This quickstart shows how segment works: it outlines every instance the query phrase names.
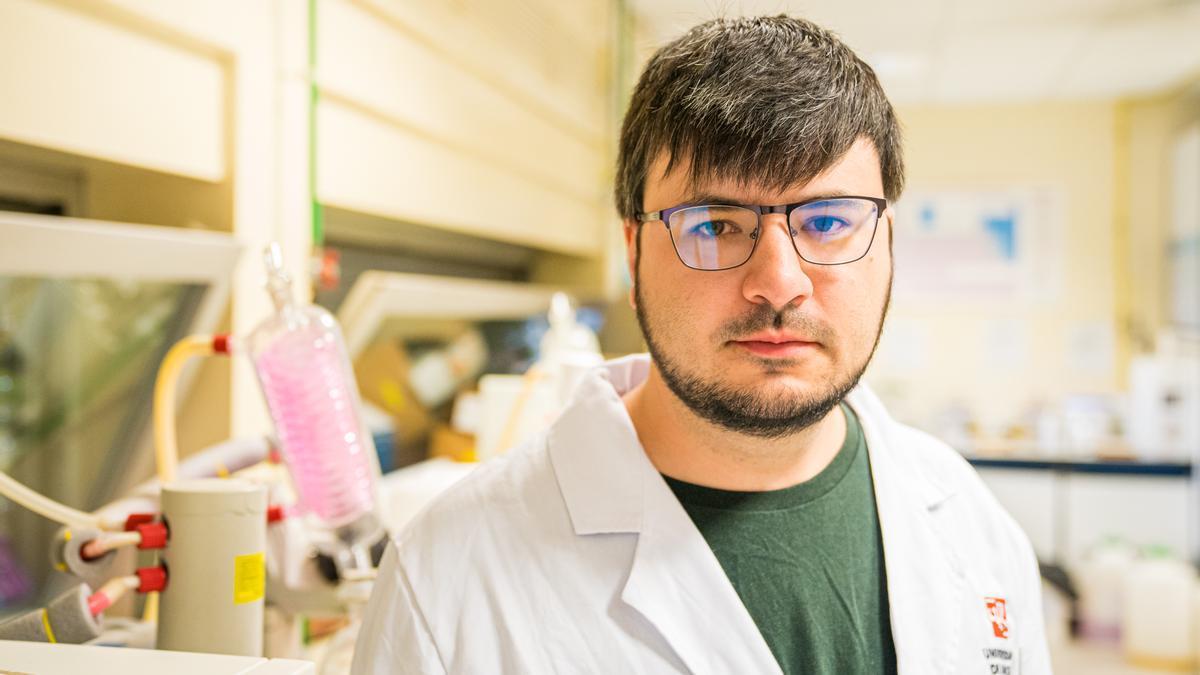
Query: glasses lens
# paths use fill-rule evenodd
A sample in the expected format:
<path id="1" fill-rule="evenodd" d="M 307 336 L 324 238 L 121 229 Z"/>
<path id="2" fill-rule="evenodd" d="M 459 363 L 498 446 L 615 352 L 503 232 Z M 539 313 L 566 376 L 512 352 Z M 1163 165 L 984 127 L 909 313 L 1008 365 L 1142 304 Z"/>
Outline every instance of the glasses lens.
<path id="1" fill-rule="evenodd" d="M 805 205 L 791 212 L 789 222 L 798 251 L 806 261 L 821 264 L 839 264 L 857 260 L 865 255 L 871 243 L 878 218 L 877 204 L 869 200 L 852 198 L 843 198 L 818 201 Z"/>
<path id="2" fill-rule="evenodd" d="M 748 259 L 754 248 L 754 233 L 758 225 L 758 215 L 754 210 L 731 206 L 698 206 L 679 210 L 671 214 L 669 224 L 672 239 L 680 259 L 689 267 L 702 270 L 718 270 L 739 266 Z"/>

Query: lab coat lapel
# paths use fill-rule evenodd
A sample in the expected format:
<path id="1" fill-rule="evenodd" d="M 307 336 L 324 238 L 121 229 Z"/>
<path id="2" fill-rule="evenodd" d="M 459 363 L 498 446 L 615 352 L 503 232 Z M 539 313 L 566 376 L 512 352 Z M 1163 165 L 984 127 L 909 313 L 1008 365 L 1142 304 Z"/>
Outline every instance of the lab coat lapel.
<path id="1" fill-rule="evenodd" d="M 693 673 L 781 673 L 778 663 L 707 543 L 658 473 L 645 476 L 645 520 L 639 536 L 631 570 L 621 598 L 652 623 Z"/>
<path id="2" fill-rule="evenodd" d="M 902 462 L 895 453 L 891 420 L 880 402 L 864 387 L 860 387 L 847 399 L 863 426 L 870 458 L 883 544 L 893 639 L 896 650 L 899 675 L 954 675 L 961 631 L 960 611 L 967 590 L 960 559 L 936 526 L 937 511 L 952 495 Z"/>
<path id="3" fill-rule="evenodd" d="M 576 535 L 585 536 L 606 533 L 633 533 L 638 539 L 621 600 L 650 621 L 692 673 L 781 673 L 777 662 L 711 549 L 644 452 L 617 392 L 641 380 L 631 369 L 646 369 L 645 360 L 622 359 L 590 375 L 576 390 L 572 402 L 549 433 L 550 458 Z"/>

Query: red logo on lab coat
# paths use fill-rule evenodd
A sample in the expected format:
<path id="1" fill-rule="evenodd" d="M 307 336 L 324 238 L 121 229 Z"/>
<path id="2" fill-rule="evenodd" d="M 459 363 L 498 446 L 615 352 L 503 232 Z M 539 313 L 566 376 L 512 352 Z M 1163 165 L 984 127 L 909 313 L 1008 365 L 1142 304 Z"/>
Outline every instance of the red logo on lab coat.
<path id="1" fill-rule="evenodd" d="M 984 599 L 995 637 L 1000 638 L 1007 639 L 1009 629 L 1006 610 L 1006 603 L 1003 598 L 985 597 Z"/>

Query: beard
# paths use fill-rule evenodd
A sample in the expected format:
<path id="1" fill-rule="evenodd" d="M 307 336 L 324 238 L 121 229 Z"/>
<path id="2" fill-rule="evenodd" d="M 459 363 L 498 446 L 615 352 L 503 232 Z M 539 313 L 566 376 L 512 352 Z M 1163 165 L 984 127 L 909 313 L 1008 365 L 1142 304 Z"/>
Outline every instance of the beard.
<path id="1" fill-rule="evenodd" d="M 815 390 L 806 394 L 791 392 L 764 392 L 753 387 L 737 388 L 722 380 L 719 375 L 707 377 L 700 373 L 689 372 L 665 350 L 648 316 L 640 282 L 640 231 L 639 248 L 635 268 L 634 286 L 636 315 L 652 359 L 672 393 L 697 416 L 721 428 L 744 435 L 767 439 L 783 438 L 801 431 L 825 418 L 857 385 L 876 349 L 890 302 L 891 274 L 872 347 L 862 362 L 839 373 Z M 833 335 L 829 327 L 816 323 L 791 304 L 779 310 L 761 303 L 745 315 L 724 324 L 718 332 L 721 343 L 760 331 L 786 329 L 814 338 L 828 345 Z M 776 374 L 798 362 L 790 359 L 758 359 L 766 375 Z"/>

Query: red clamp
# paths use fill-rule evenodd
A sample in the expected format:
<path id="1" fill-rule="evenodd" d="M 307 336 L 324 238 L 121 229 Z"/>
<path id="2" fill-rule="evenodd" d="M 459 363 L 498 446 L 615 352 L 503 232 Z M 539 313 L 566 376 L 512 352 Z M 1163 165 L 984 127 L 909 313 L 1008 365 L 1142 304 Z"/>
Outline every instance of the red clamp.
<path id="1" fill-rule="evenodd" d="M 269 505 L 266 513 L 267 517 L 267 523 L 271 524 L 284 520 L 286 515 L 283 505 Z"/>
<path id="2" fill-rule="evenodd" d="M 316 280 L 318 288 L 322 290 L 331 290 L 336 289 L 341 279 L 340 252 L 330 248 L 318 248 L 314 253 L 314 262 Z"/>
<path id="3" fill-rule="evenodd" d="M 139 525 L 155 522 L 157 515 L 150 513 L 133 513 L 128 515 L 123 528 L 126 531 L 135 531 Z"/>
<path id="4" fill-rule="evenodd" d="M 167 585 L 168 577 L 166 568 L 162 566 L 156 566 L 152 567 L 145 567 L 137 569 L 136 574 L 140 581 L 137 591 L 141 593 L 146 593 L 159 591 L 163 591 Z"/>
<path id="5" fill-rule="evenodd" d="M 105 593 L 101 592 L 97 592 L 90 595 L 87 600 L 87 603 L 90 614 L 94 617 L 98 616 L 112 605 L 112 599 Z"/>
<path id="6" fill-rule="evenodd" d="M 221 354 L 230 354 L 230 336 L 227 334 L 219 334 L 212 337 L 212 345 L 214 353 Z"/>
<path id="7" fill-rule="evenodd" d="M 166 546 L 169 534 L 169 532 L 165 524 L 161 522 L 152 522 L 139 525 L 135 529 L 141 536 L 141 540 L 137 547 L 142 550 L 151 549 L 160 549 Z"/>

